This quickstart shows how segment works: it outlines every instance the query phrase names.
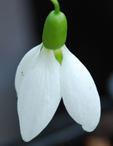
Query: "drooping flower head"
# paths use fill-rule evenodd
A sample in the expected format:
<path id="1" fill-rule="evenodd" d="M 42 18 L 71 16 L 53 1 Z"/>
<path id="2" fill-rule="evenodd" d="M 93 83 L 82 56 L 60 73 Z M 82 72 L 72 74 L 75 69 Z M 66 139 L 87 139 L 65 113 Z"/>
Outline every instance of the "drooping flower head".
<path id="1" fill-rule="evenodd" d="M 92 131 L 97 127 L 100 117 L 100 101 L 98 92 L 95 84 L 90 74 L 86 68 L 68 49 L 65 45 L 67 34 L 67 21 L 65 16 L 60 10 L 59 4 L 57 0 L 51 0 L 55 6 L 55 10 L 51 12 L 46 19 L 43 31 L 42 39 L 42 43 L 35 47 L 25 54 L 20 63 L 17 69 L 16 73 L 15 82 L 15 86 L 18 98 L 17 106 L 21 133 L 23 140 L 27 142 L 31 140 L 39 134 L 48 124 L 51 120 L 56 111 L 61 100 L 62 99 L 67 110 L 69 114 L 77 123 L 81 124 L 83 129 L 88 132 Z"/>

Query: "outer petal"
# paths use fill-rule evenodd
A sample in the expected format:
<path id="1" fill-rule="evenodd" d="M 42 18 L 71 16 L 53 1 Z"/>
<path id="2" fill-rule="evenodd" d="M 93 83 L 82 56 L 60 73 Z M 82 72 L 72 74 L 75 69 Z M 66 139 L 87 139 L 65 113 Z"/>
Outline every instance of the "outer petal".
<path id="1" fill-rule="evenodd" d="M 41 48 L 42 44 L 41 42 L 41 44 L 35 47 L 26 53 L 25 55 L 22 59 L 18 66 L 16 73 L 15 80 L 15 87 L 17 92 L 17 94 L 19 90 L 23 79 L 24 79 L 24 75 L 25 76 L 28 69 L 30 65 L 30 63 L 33 59 L 33 58 L 37 57 Z"/>
<path id="2" fill-rule="evenodd" d="M 53 116 L 59 104 L 61 98 L 60 89 L 60 66 L 58 62 L 56 60 L 54 56 L 53 51 L 43 48 L 40 52 L 37 58 L 34 58 L 34 59 L 31 63 L 21 84 L 20 89 L 18 93 L 18 113 L 20 122 L 20 126 L 21 134 L 23 138 L 24 141 L 29 141 L 39 134 L 47 125 L 49 123 Z"/>
<path id="3" fill-rule="evenodd" d="M 83 64 L 64 46 L 62 49 L 63 53 L 63 58 L 61 74 L 61 83 L 62 95 L 65 106 L 68 112 L 73 119 L 77 122 L 82 125 L 83 129 L 89 132 L 94 130 L 96 127 L 99 121 L 100 117 L 100 101 L 98 93 L 94 82 L 90 74 Z"/>

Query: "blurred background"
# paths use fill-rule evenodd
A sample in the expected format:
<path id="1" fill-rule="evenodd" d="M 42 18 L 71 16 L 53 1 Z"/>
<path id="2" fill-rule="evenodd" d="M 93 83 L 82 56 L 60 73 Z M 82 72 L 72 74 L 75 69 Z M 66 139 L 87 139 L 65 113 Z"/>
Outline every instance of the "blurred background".
<path id="1" fill-rule="evenodd" d="M 0 0 L 0 146 L 71 146 L 113 146 L 113 50 L 112 52 L 113 44 L 113 0 L 90 0 L 92 1 L 84 0 L 75 0 L 77 1 L 69 0 L 70 1 L 59 0 L 61 11 L 63 11 L 67 17 L 68 23 L 68 35 L 66 44 L 70 51 L 74 53 L 83 63 L 88 69 L 92 75 L 94 79 L 98 89 L 101 99 L 102 110 L 102 114 L 100 122 L 97 128 L 94 132 L 88 133 L 82 130 L 81 126 L 74 122 L 71 118 L 66 111 L 62 101 L 61 102 L 57 111 L 54 117 L 50 123 L 41 134 L 34 139 L 30 142 L 26 143 L 21 139 L 18 120 L 17 109 L 17 99 L 15 90 L 14 85 L 14 81 L 16 69 L 21 59 L 25 53 L 35 46 L 41 43 L 42 39 L 42 34 L 44 22 L 49 12 L 54 9 L 53 4 L 48 0 Z"/>

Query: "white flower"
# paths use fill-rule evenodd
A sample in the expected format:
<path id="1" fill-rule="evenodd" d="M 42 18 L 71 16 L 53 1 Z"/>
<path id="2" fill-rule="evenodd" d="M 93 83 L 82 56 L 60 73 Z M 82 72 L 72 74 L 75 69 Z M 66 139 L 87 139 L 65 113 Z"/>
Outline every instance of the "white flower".
<path id="1" fill-rule="evenodd" d="M 24 56 L 17 69 L 15 83 L 15 87 L 17 92 L 18 100 L 18 111 L 20 127 L 22 137 L 24 141 L 30 141 L 40 133 L 48 124 L 51 120 L 57 109 L 62 97 L 65 106 L 69 114 L 77 123 L 81 124 L 84 130 L 90 132 L 94 130 L 98 124 L 100 117 L 100 101 L 98 93 L 94 82 L 90 74 L 83 64 L 69 51 L 65 45 L 61 48 L 63 55 L 62 65 L 57 61 L 52 50 L 47 49 L 43 47 L 41 50 L 42 43 L 32 49 Z"/>

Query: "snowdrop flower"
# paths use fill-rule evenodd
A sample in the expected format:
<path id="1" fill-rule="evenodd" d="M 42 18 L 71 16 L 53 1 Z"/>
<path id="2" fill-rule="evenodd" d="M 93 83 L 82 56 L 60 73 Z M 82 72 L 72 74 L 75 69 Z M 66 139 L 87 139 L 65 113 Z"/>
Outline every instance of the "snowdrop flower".
<path id="1" fill-rule="evenodd" d="M 57 0 L 51 0 L 55 6 L 55 10 L 50 13 L 47 18 L 45 22 L 42 39 L 44 41 L 39 45 L 30 50 L 22 59 L 17 69 L 15 80 L 15 86 L 18 98 L 17 108 L 19 117 L 20 129 L 23 140 L 27 142 L 31 140 L 39 134 L 48 124 L 51 120 L 56 111 L 61 100 L 61 97 L 67 110 L 69 114 L 77 123 L 81 124 L 84 130 L 90 132 L 94 130 L 97 126 L 99 122 L 100 116 L 100 101 L 97 89 L 93 80 L 90 74 L 86 68 L 68 49 L 65 45 L 66 38 L 67 34 L 67 21 L 65 16 L 60 10 L 59 5 Z"/>

